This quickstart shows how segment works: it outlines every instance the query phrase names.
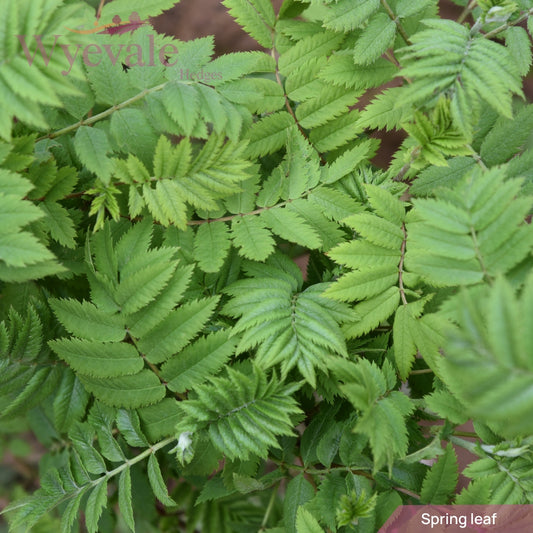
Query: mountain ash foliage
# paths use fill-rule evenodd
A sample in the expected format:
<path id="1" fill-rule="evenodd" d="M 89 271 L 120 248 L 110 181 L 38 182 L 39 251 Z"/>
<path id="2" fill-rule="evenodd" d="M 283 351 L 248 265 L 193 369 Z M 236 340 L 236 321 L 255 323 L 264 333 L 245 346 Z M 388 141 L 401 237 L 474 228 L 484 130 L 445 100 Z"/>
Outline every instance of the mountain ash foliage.
<path id="1" fill-rule="evenodd" d="M 457 21 L 440 19 L 436 0 L 285 0 L 277 13 L 268 0 L 223 0 L 224 7 L 264 50 L 215 56 L 212 36 L 184 42 L 156 34 L 148 23 L 133 31 L 84 31 L 131 15 L 131 1 L 34 0 L 4 1 L 0 35 L 0 430 L 4 436 L 30 429 L 48 450 L 41 460 L 40 488 L 33 494 L 18 494 L 4 511 L 12 531 L 89 531 L 273 533 L 376 532 L 400 504 L 533 504 L 533 235 L 530 224 L 533 202 L 533 107 L 524 101 L 521 82 L 531 65 L 532 0 L 454 0 L 463 9 Z M 387 169 L 371 163 L 379 146 L 377 130 L 404 132 L 404 139 Z M 458 495 L 456 446 L 463 446 L 479 457 L 463 471 L 471 483 Z M 175 0 L 149 0 L 137 9 L 143 21 L 171 7 Z M 306 253 L 309 259 L 305 277 L 292 259 Z M 473 419 L 474 433 L 457 427 Z M 19 37 L 25 36 L 29 59 Z"/>

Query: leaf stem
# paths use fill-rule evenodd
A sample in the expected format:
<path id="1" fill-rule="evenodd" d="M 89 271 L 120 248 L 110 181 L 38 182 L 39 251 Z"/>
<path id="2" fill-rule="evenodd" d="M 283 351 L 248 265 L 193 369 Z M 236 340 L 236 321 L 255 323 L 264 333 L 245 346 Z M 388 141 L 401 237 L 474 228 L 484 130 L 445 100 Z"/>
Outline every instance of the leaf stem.
<path id="1" fill-rule="evenodd" d="M 467 149 L 468 147 L 472 152 L 472 156 L 473 158 L 476 162 L 484 171 L 488 170 L 488 168 L 483 161 L 481 157 L 474 149 L 471 145 L 467 145 Z"/>
<path id="2" fill-rule="evenodd" d="M 395 14 L 386 0 L 381 0 L 381 3 L 390 18 L 396 25 L 401 36 L 407 45 L 411 45 L 412 44 L 406 31 L 399 20 L 399 17 L 395 15 Z"/>
<path id="3" fill-rule="evenodd" d="M 454 437 L 455 436 L 460 437 L 474 438 L 479 439 L 480 437 L 474 432 L 470 432 L 457 430 L 453 432 Z"/>
<path id="4" fill-rule="evenodd" d="M 270 514 L 274 506 L 275 501 L 279 486 L 275 486 L 272 492 L 271 496 L 261 523 L 261 527 L 259 531 L 264 531 L 266 528 Z"/>
<path id="5" fill-rule="evenodd" d="M 460 24 L 463 23 L 477 5 L 477 0 L 471 0 L 469 4 L 465 7 L 458 17 L 456 22 Z"/>
<path id="6" fill-rule="evenodd" d="M 275 73 L 276 81 L 283 91 L 283 95 L 286 109 L 293 119 L 298 129 L 302 135 L 306 140 L 313 148 L 317 153 L 323 166 L 326 164 L 326 160 L 325 160 L 320 152 L 310 140 L 308 135 L 302 127 L 291 106 L 281 78 L 278 66 L 278 56 L 274 47 L 271 50 L 271 55 L 275 62 Z"/>
<path id="7" fill-rule="evenodd" d="M 160 91 L 166 86 L 168 82 L 164 83 L 142 91 L 136 95 L 118 104 L 113 106 L 102 112 L 89 118 L 83 119 L 76 123 L 38 138 L 36 142 L 48 139 L 53 139 L 76 130 L 80 127 L 90 125 L 111 115 L 115 112 L 124 108 L 140 100 L 149 94 Z"/>
<path id="8" fill-rule="evenodd" d="M 533 15 L 533 8 L 532 8 L 522 14 L 519 18 L 511 22 L 506 22 L 506 23 L 483 35 L 484 38 L 490 39 L 493 37 L 509 28 L 517 25 L 529 18 L 529 16 Z"/>
<path id="9" fill-rule="evenodd" d="M 393 487 L 393 489 L 399 492 L 401 492 L 405 494 L 418 500 L 420 500 L 421 496 L 417 494 L 410 490 L 406 489 L 402 487 Z"/>
<path id="10" fill-rule="evenodd" d="M 407 305 L 408 303 L 406 298 L 404 286 L 403 281 L 403 268 L 405 256 L 406 245 L 407 235 L 405 225 L 406 224 L 402 223 L 402 230 L 404 237 L 401 246 L 401 256 L 400 261 L 398 266 L 399 278 L 399 287 L 401 298 L 403 305 Z"/>
<path id="11" fill-rule="evenodd" d="M 428 368 L 426 369 L 424 369 L 414 370 L 410 372 L 410 375 L 414 375 L 429 374 L 434 372 L 432 369 Z"/>

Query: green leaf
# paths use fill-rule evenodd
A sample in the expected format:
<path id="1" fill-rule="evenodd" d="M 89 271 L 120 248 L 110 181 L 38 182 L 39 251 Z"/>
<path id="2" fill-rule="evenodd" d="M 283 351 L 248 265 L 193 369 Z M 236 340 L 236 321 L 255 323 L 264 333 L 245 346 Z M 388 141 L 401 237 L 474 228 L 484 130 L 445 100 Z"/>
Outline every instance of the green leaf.
<path id="1" fill-rule="evenodd" d="M 144 307 L 158 296 L 164 288 L 175 270 L 175 264 L 161 260 L 144 267 L 127 275 L 123 268 L 121 281 L 116 292 L 115 298 L 120 307 L 123 314 L 131 314 Z"/>
<path id="2" fill-rule="evenodd" d="M 323 533 L 323 530 L 320 526 L 318 522 L 312 514 L 303 507 L 299 507 L 297 511 L 296 524 L 296 533 Z"/>
<path id="3" fill-rule="evenodd" d="M 161 470 L 158 462 L 154 454 L 150 454 L 148 461 L 148 477 L 153 491 L 158 500 L 165 506 L 175 506 L 176 502 L 168 495 L 168 490 L 162 476 Z"/>
<path id="4" fill-rule="evenodd" d="M 72 530 L 72 526 L 77 518 L 82 498 L 85 494 L 85 491 L 80 491 L 78 495 L 74 496 L 74 498 L 69 501 L 62 514 L 61 519 L 61 533 L 68 533 Z"/>
<path id="5" fill-rule="evenodd" d="M 164 437 L 174 434 L 174 427 L 180 418 L 180 412 L 176 400 L 169 398 L 164 398 L 161 402 L 138 409 L 139 416 L 143 423 L 144 430 L 147 436 L 152 442 Z"/>
<path id="6" fill-rule="evenodd" d="M 277 208 L 264 211 L 260 215 L 263 220 L 272 231 L 281 237 L 287 240 L 312 249 L 320 247 L 322 243 L 314 229 L 306 223 L 304 219 L 296 213 L 285 208 Z"/>
<path id="7" fill-rule="evenodd" d="M 254 367 L 253 374 L 247 375 L 227 367 L 227 377 L 212 377 L 209 384 L 196 386 L 195 394 L 178 403 L 182 416 L 176 427 L 176 434 L 181 435 L 183 439 L 189 440 L 191 435 L 207 435 L 214 446 L 232 460 L 246 460 L 250 455 L 262 457 L 266 457 L 270 447 L 279 447 L 276 437 L 280 435 L 292 435 L 292 425 L 290 416 L 301 412 L 291 394 L 299 386 L 294 384 L 284 385 L 274 375 L 269 381 L 263 372 Z"/>
<path id="8" fill-rule="evenodd" d="M 445 390 L 437 390 L 430 394 L 425 396 L 424 399 L 428 408 L 432 411 L 436 413 L 441 417 L 450 420 L 452 423 L 460 425 L 465 423 L 468 419 L 467 410 L 463 404 L 454 396 Z"/>
<path id="9" fill-rule="evenodd" d="M 392 44 L 396 34 L 396 23 L 390 19 L 388 15 L 384 13 L 378 13 L 373 16 L 357 41 L 354 50 L 354 59 L 355 63 L 364 65 L 372 63 L 381 57 L 381 56 Z"/>
<path id="10" fill-rule="evenodd" d="M 287 75 L 296 69 L 305 65 L 312 59 L 324 55 L 328 55 L 337 48 L 344 38 L 342 34 L 337 33 L 333 31 L 323 31 L 302 39 L 294 46 L 290 48 L 279 57 L 279 70 L 283 75 Z"/>
<path id="11" fill-rule="evenodd" d="M 77 131 L 74 140 L 74 146 L 78 156 L 85 167 L 96 174 L 105 184 L 109 183 L 112 170 L 112 162 L 106 155 L 112 151 L 109 140 L 105 131 L 101 129 L 92 127 L 80 126 Z"/>
<path id="12" fill-rule="evenodd" d="M 472 35 L 467 28 L 453 21 L 436 19 L 425 19 L 424 24 L 429 28 L 414 34 L 411 38 L 412 44 L 403 50 L 403 61 L 406 65 L 402 70 L 402 75 L 412 79 L 412 83 L 403 90 L 402 106 L 419 103 L 436 94 L 447 92 L 452 95 L 451 112 L 454 122 L 458 129 L 467 135 L 471 135 L 482 101 L 504 116 L 512 118 L 512 94 L 522 94 L 519 71 L 507 48 L 500 44 L 485 38 L 479 33 Z M 435 47 L 434 42 L 439 42 L 441 46 Z"/>
<path id="13" fill-rule="evenodd" d="M 406 455 L 408 443 L 407 432 L 405 421 L 405 416 L 411 413 L 413 409 L 412 401 L 401 392 L 393 391 L 389 395 L 373 405 L 358 419 L 354 431 L 368 435 L 374 458 L 373 472 L 375 472 L 387 464 L 390 473 L 395 458 L 401 458 Z M 350 400 L 350 388 L 348 384 L 345 388 Z"/>
<path id="14" fill-rule="evenodd" d="M 436 286 L 453 286 L 479 283 L 486 276 L 494 276 L 507 271 L 528 255 L 532 245 L 531 232 L 526 232 L 522 223 L 531 206 L 531 197 L 516 198 L 519 182 L 515 180 L 505 180 L 505 168 L 496 167 L 485 172 L 475 168 L 466 174 L 449 192 L 442 188 L 435 199 L 421 199 L 413 201 L 416 210 L 411 213 L 413 222 L 407 225 L 408 244 L 405 265 L 409 271 L 421 275 L 426 282 Z"/>
<path id="15" fill-rule="evenodd" d="M 61 382 L 57 390 L 53 403 L 54 422 L 56 427 L 62 431 L 67 431 L 70 426 L 76 421 L 80 421 L 84 416 L 89 400 L 89 395 L 73 372 L 67 370 L 63 375 Z"/>
<path id="16" fill-rule="evenodd" d="M 510 437 L 526 434 L 531 424 L 526 412 L 530 404 L 530 389 L 532 380 L 531 363 L 523 356 L 530 351 L 531 338 L 523 333 L 529 330 L 526 323 L 533 283 L 531 276 L 520 298 L 516 297 L 508 282 L 499 277 L 492 287 L 484 286 L 482 291 L 463 291 L 453 302 L 454 315 L 461 329 L 451 331 L 443 347 L 446 357 L 439 361 L 442 366 L 441 378 L 449 389 L 468 408 L 468 413 L 487 423 L 503 435 Z M 503 381 L 501 375 L 507 376 Z"/>
<path id="17" fill-rule="evenodd" d="M 194 244 L 194 258 L 198 263 L 200 268 L 205 272 L 217 272 L 222 265 L 227 255 L 230 245 L 229 235 L 226 224 L 222 222 L 209 222 L 200 226 L 196 233 Z"/>
<path id="18" fill-rule="evenodd" d="M 272 48 L 272 33 L 275 23 L 276 17 L 270 0 L 223 0 L 223 4 L 228 8 L 229 12 L 244 29 L 251 36 L 262 46 L 268 48 Z"/>
<path id="19" fill-rule="evenodd" d="M 328 15 L 323 22 L 325 26 L 336 31 L 350 31 L 362 25 L 379 7 L 379 0 L 358 0 L 354 2 L 353 0 L 340 0 L 329 5 L 330 10 Z"/>
<path id="20" fill-rule="evenodd" d="M 142 20 L 148 17 L 154 17 L 158 15 L 162 12 L 171 8 L 176 3 L 171 0 L 146 0 L 143 5 L 136 8 L 139 16 Z M 115 16 L 120 16 L 123 20 L 128 18 L 131 14 L 131 4 L 129 4 L 127 0 L 114 0 L 113 5 L 105 5 L 102 11 L 102 16 L 104 20 L 110 20 Z"/>
<path id="21" fill-rule="evenodd" d="M 372 243 L 382 247 L 394 250 L 400 250 L 404 238 L 404 234 L 400 227 L 386 220 L 367 213 L 356 214 L 344 219 L 344 223 L 354 229 L 363 237 Z"/>
<path id="22" fill-rule="evenodd" d="M 139 418 L 134 411 L 123 409 L 119 409 L 116 418 L 117 427 L 129 445 L 135 447 L 145 447 L 149 445 L 141 430 Z"/>
<path id="23" fill-rule="evenodd" d="M 521 76 L 526 76 L 530 69 L 532 61 L 532 54 L 530 40 L 528 35 L 525 29 L 520 27 L 510 27 L 505 32 L 505 39 L 506 45 L 516 65 Z"/>
<path id="24" fill-rule="evenodd" d="M 421 172 L 410 188 L 413 195 L 418 196 L 424 196 L 432 194 L 434 190 L 441 186 L 451 188 L 465 175 L 466 171 L 475 166 L 475 159 L 467 157 L 455 157 L 447 160 L 449 166 L 445 167 L 439 167 L 431 166 Z"/>
<path id="25" fill-rule="evenodd" d="M 354 309 L 359 320 L 347 323 L 343 328 L 345 335 L 349 338 L 356 338 L 365 334 L 378 326 L 383 321 L 390 317 L 396 309 L 400 300 L 400 294 L 397 287 L 391 287 L 377 296 L 363 302 L 357 304 Z"/>
<path id="26" fill-rule="evenodd" d="M 106 506 L 107 502 L 107 485 L 108 477 L 103 477 L 92 491 L 88 498 L 85 510 L 85 516 L 86 526 L 89 533 L 97 533 L 99 529 L 98 526 L 98 522 L 103 510 Z"/>
<path id="27" fill-rule="evenodd" d="M 367 140 L 359 143 L 353 148 L 346 151 L 331 164 L 324 183 L 333 183 L 350 173 L 356 170 L 358 166 L 368 155 L 371 149 L 372 145 L 371 141 Z M 317 192 L 321 191 L 329 189 L 317 189 Z"/>
<path id="28" fill-rule="evenodd" d="M 150 362 L 157 363 L 165 361 L 172 355 L 179 352 L 184 347 L 197 335 L 212 314 L 218 302 L 219 297 L 193 300 L 168 314 L 167 317 L 140 339 L 138 346 Z"/>
<path id="29" fill-rule="evenodd" d="M 402 305 L 396 310 L 393 327 L 393 331 L 394 351 L 395 361 L 399 371 L 400 377 L 405 380 L 408 376 L 415 359 L 417 350 L 413 336 L 412 330 L 414 326 L 413 323 L 417 321 L 409 304 L 407 305 Z"/>
<path id="30" fill-rule="evenodd" d="M 86 339 L 102 341 L 119 341 L 123 340 L 126 332 L 123 320 L 119 315 L 112 315 L 101 310 L 92 304 L 85 301 L 79 302 L 72 299 L 55 299 L 53 298 L 48 301 L 54 312 L 61 323 L 72 335 Z"/>
<path id="31" fill-rule="evenodd" d="M 169 389 L 175 392 L 184 392 L 188 390 L 192 390 L 198 385 L 204 382 L 211 376 L 215 375 L 223 366 L 234 351 L 236 341 L 228 338 L 230 334 L 226 331 L 220 331 L 202 338 L 187 347 L 180 353 L 165 363 L 161 369 L 161 376 L 167 383 Z"/>
<path id="32" fill-rule="evenodd" d="M 272 153 L 276 151 L 283 146 L 287 139 L 288 129 L 294 126 L 294 120 L 288 112 L 284 111 L 278 111 L 278 112 L 268 115 L 252 125 L 248 132 L 246 138 L 249 142 L 246 153 L 249 158 L 254 158 Z"/>
<path id="33" fill-rule="evenodd" d="M 85 469 L 92 474 L 101 474 L 107 471 L 105 462 L 102 456 L 92 445 L 95 434 L 95 430 L 86 422 L 76 422 L 71 427 L 69 431 L 69 438 L 79 455 L 81 461 Z"/>
<path id="34" fill-rule="evenodd" d="M 302 473 L 292 479 L 287 486 L 283 506 L 283 510 L 285 530 L 289 533 L 298 533 L 297 526 L 297 518 L 299 509 L 314 496 L 314 490 L 312 486 Z"/>
<path id="35" fill-rule="evenodd" d="M 422 485 L 421 496 L 421 502 L 425 504 L 443 505 L 447 503 L 454 492 L 458 481 L 458 467 L 456 454 L 451 443 L 448 443 L 445 453 L 439 457 L 437 461 L 428 472 L 425 477 Z"/>
<path id="36" fill-rule="evenodd" d="M 299 105 L 295 113 L 300 125 L 305 128 L 316 128 L 347 112 L 350 106 L 354 104 L 360 93 L 346 89 L 342 87 L 329 87 L 324 88 L 316 97 L 308 100 Z"/>
<path id="37" fill-rule="evenodd" d="M 364 186 L 368 197 L 369 204 L 377 215 L 393 224 L 400 225 L 404 222 L 405 216 L 405 210 L 400 200 L 396 198 L 388 191 L 378 186 L 367 184 Z"/>
<path id="38" fill-rule="evenodd" d="M 240 254 L 246 258 L 258 261 L 264 261 L 274 250 L 274 246 L 275 242 L 270 232 L 266 227 L 260 217 L 254 216 L 235 217 L 232 222 L 232 231 L 233 243 L 240 247 Z"/>
<path id="39" fill-rule="evenodd" d="M 332 473 L 324 478 L 318 487 L 317 495 L 304 507 L 316 516 L 320 517 L 320 522 L 333 531 L 336 526 L 336 510 L 341 497 L 346 494 L 346 480 L 337 472 L 330 472 Z M 349 429 L 351 435 L 353 435 L 351 426 Z"/>
<path id="40" fill-rule="evenodd" d="M 78 373 L 88 376 L 106 378 L 122 376 L 137 373 L 143 368 L 144 364 L 136 349 L 131 344 L 123 343 L 105 343 L 93 340 L 73 339 L 58 339 L 49 342 L 50 347 Z"/>
<path id="41" fill-rule="evenodd" d="M 174 84 L 168 84 L 163 91 L 163 102 L 168 113 L 177 123 L 181 128 L 186 136 L 191 136 L 199 116 L 200 110 L 200 104 L 199 93 L 195 86 L 182 83 L 176 83 Z"/>
<path id="42" fill-rule="evenodd" d="M 512 119 L 502 117 L 497 120 L 494 126 L 484 139 L 480 150 L 480 154 L 486 165 L 490 167 L 507 162 L 519 152 L 521 148 L 530 136 L 533 125 L 533 104 L 525 107 Z"/>
<path id="43" fill-rule="evenodd" d="M 118 482 L 118 501 L 121 514 L 125 522 L 132 532 L 135 532 L 135 524 L 133 515 L 132 496 L 132 489 L 130 468 L 128 467 L 121 472 Z"/>
<path id="44" fill-rule="evenodd" d="M 0 260 L 4 261 L 7 266 L 20 267 L 28 265 L 34 265 L 54 258 L 53 254 L 48 250 L 37 240 L 35 236 L 27 232 L 9 233 L 0 236 Z"/>
<path id="45" fill-rule="evenodd" d="M 117 407 L 123 407 L 127 409 L 132 409 L 155 403 L 164 398 L 165 394 L 165 388 L 154 373 L 148 370 L 140 370 L 142 371 L 134 375 L 103 379 L 83 376 L 79 378 L 85 388 L 103 402 L 109 405 Z"/>

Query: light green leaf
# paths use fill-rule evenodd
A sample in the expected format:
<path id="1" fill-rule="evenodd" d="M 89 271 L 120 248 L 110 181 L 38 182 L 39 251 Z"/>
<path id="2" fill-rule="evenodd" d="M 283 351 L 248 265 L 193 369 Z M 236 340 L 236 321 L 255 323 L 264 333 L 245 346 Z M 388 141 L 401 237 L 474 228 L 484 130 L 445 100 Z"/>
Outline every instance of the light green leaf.
<path id="1" fill-rule="evenodd" d="M 408 376 L 415 359 L 417 351 L 412 332 L 413 324 L 416 320 L 409 305 L 401 305 L 396 311 L 394 320 L 393 329 L 394 353 L 395 361 L 399 371 L 400 377 L 405 380 Z"/>
<path id="2" fill-rule="evenodd" d="M 355 63 L 365 65 L 370 64 L 377 60 L 392 44 L 396 34 L 396 26 L 395 22 L 391 20 L 387 14 L 383 13 L 378 13 L 373 16 L 357 41 L 354 50 L 354 59 Z"/>
<path id="3" fill-rule="evenodd" d="M 296 524 L 296 533 L 323 533 L 323 530 L 320 526 L 318 522 L 312 514 L 303 507 L 300 506 L 297 511 Z"/>
<path id="4" fill-rule="evenodd" d="M 235 217 L 232 222 L 232 235 L 234 244 L 240 247 L 240 254 L 247 258 L 258 261 L 263 261 L 273 252 L 275 242 L 271 234 L 260 217 L 254 216 Z"/>
<path id="5" fill-rule="evenodd" d="M 312 249 L 319 248 L 322 244 L 317 234 L 312 227 L 307 224 L 303 218 L 294 212 L 284 208 L 276 208 L 261 212 L 261 217 L 266 224 L 271 228 L 274 233 L 287 240 Z"/>
<path id="6" fill-rule="evenodd" d="M 105 131 L 101 129 L 87 126 L 80 126 L 77 131 L 74 140 L 74 145 L 77 154 L 81 161 L 90 171 L 95 173 L 104 184 L 108 184 L 113 168 L 112 161 L 106 156 L 112 149 L 109 140 Z"/>
<path id="7" fill-rule="evenodd" d="M 173 311 L 162 321 L 140 339 L 138 346 L 150 362 L 159 363 L 164 361 L 174 354 L 179 352 L 185 346 L 198 334 L 213 312 L 218 302 L 219 297 L 193 300 Z"/>
<path id="8" fill-rule="evenodd" d="M 228 338 L 230 333 L 224 331 L 220 331 L 202 338 L 187 347 L 183 351 L 166 362 L 161 369 L 161 376 L 167 383 L 170 390 L 177 392 L 183 392 L 194 389 L 197 385 L 203 383 L 211 376 L 216 374 L 233 353 L 236 341 Z"/>
<path id="9" fill-rule="evenodd" d="M 447 503 L 449 499 L 454 492 L 458 481 L 458 467 L 456 454 L 451 443 L 448 443 L 445 453 L 439 457 L 437 461 L 428 472 L 425 477 L 422 485 L 421 496 L 421 502 L 425 504 L 443 505 Z"/>
<path id="10" fill-rule="evenodd" d="M 201 269 L 205 272 L 217 272 L 222 265 L 227 255 L 230 245 L 230 241 L 227 227 L 224 222 L 210 222 L 200 225 L 196 233 L 194 244 L 194 257 Z"/>

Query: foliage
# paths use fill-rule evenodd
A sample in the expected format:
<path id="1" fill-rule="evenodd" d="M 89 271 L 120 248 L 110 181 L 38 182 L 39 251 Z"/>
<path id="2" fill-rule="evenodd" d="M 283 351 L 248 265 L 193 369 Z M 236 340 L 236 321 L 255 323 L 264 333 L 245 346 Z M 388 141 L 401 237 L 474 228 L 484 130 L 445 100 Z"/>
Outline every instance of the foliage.
<path id="1" fill-rule="evenodd" d="M 0 432 L 7 444 L 29 429 L 47 450 L 40 462 L 40 487 L 32 495 L 18 492 L 3 513 L 13 531 L 141 531 L 314 533 L 378 531 L 399 504 L 532 504 L 533 426 L 531 420 L 533 376 L 532 106 L 523 101 L 522 80 L 530 69 L 533 4 L 530 0 L 459 2 L 465 9 L 456 21 L 439 18 L 437 0 L 285 0 L 277 12 L 269 0 L 223 0 L 224 7 L 264 50 L 215 56 L 212 36 L 184 42 L 154 33 L 149 19 L 172 6 L 173 0 L 147 0 L 133 18 L 129 1 L 55 0 L 21 0 L 5 4 L 0 40 Z M 377 130 L 401 131 L 404 139 L 386 169 L 376 166 Z M 478 456 L 462 473 L 472 481 L 457 495 L 457 445 Z M 307 261 L 301 270 L 293 260 L 300 255 Z M 474 432 L 458 427 L 472 419 Z"/>

